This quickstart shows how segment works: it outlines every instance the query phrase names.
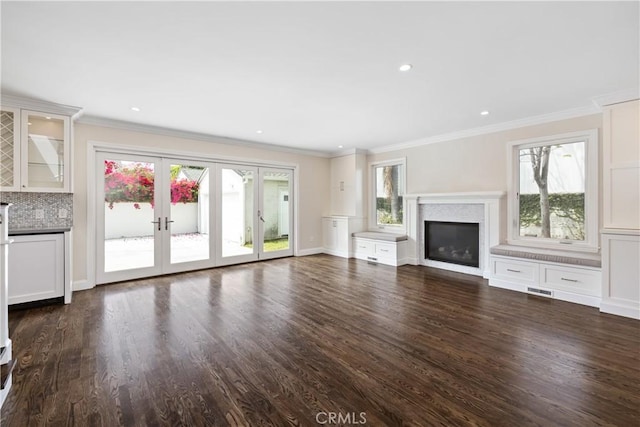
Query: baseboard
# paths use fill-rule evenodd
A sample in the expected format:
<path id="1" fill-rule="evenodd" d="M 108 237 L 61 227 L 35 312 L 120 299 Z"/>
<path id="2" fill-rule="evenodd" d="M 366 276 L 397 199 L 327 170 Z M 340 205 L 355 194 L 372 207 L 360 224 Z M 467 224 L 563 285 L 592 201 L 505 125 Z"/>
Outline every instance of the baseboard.
<path id="1" fill-rule="evenodd" d="M 331 255 L 345 258 L 349 258 L 350 257 L 348 252 L 342 251 L 333 250 L 324 248 L 322 249 L 322 253 L 325 253 Z"/>
<path id="2" fill-rule="evenodd" d="M 602 301 L 600 305 L 600 311 L 604 313 L 612 314 L 631 318 L 640 320 L 640 308 L 637 303 L 633 304 L 622 304 L 609 301 Z"/>
<path id="3" fill-rule="evenodd" d="M 80 280 L 76 281 L 72 281 L 72 290 L 73 292 L 91 289 L 95 287 L 95 285 L 91 283 L 87 280 Z"/>
<path id="4" fill-rule="evenodd" d="M 554 298 L 560 300 L 589 306 L 599 308 L 601 305 L 601 298 L 592 296 L 578 294 L 556 290 L 553 290 Z"/>
<path id="5" fill-rule="evenodd" d="M 324 251 L 322 247 L 315 247 L 317 248 L 302 249 L 297 252 L 296 256 L 306 256 L 320 254 L 324 253 Z"/>

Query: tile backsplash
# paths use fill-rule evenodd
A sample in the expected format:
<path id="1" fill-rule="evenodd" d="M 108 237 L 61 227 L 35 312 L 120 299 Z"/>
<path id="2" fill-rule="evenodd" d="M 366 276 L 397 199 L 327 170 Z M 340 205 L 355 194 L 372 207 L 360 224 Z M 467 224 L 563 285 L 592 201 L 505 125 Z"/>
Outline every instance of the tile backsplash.
<path id="1" fill-rule="evenodd" d="M 9 208 L 9 230 L 15 229 L 34 228 L 62 228 L 71 227 L 73 223 L 73 193 L 49 193 L 27 192 L 0 192 L 0 202 L 11 203 L 14 205 Z M 67 217 L 63 218 L 59 216 L 64 216 L 65 212 Z"/>

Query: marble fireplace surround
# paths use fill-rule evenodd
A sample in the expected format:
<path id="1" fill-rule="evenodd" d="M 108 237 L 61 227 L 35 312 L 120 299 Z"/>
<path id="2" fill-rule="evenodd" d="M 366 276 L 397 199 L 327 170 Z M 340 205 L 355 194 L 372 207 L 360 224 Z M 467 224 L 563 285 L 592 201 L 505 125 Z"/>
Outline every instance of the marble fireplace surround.
<path id="1" fill-rule="evenodd" d="M 409 263 L 415 265 L 422 265 L 475 275 L 489 278 L 490 269 L 489 256 L 491 247 L 500 244 L 500 224 L 503 204 L 506 193 L 499 191 L 487 192 L 413 194 L 405 194 L 406 208 L 407 232 L 409 242 L 408 253 Z M 478 268 L 425 259 L 424 234 L 424 224 L 425 220 L 471 223 L 479 223 L 479 264 Z"/>

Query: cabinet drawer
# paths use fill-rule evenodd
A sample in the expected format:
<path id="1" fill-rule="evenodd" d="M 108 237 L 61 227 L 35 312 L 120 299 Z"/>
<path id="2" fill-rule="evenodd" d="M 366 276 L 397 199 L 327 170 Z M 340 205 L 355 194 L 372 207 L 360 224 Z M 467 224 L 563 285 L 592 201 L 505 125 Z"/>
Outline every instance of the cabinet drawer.
<path id="1" fill-rule="evenodd" d="M 544 286 L 555 289 L 595 296 L 600 296 L 601 290 L 601 273 L 600 271 L 560 266 L 542 265 L 542 273 L 541 282 Z"/>
<path id="2" fill-rule="evenodd" d="M 354 241 L 354 249 L 357 254 L 368 255 L 375 255 L 375 243 L 371 241 L 367 240 L 359 239 L 355 238 Z"/>
<path id="3" fill-rule="evenodd" d="M 376 243 L 375 246 L 375 255 L 379 257 L 396 257 L 396 246 L 392 244 L 382 243 Z"/>
<path id="4" fill-rule="evenodd" d="M 516 280 L 519 282 L 537 283 L 538 279 L 539 268 L 538 264 L 532 263 L 514 261 L 497 258 L 492 259 L 493 274 L 495 277 L 505 279 Z"/>

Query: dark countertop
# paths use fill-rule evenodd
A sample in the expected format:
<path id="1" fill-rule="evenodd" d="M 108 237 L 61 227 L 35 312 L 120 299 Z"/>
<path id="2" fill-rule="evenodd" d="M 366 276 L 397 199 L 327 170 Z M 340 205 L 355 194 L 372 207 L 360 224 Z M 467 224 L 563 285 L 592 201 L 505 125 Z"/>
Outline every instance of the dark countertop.
<path id="1" fill-rule="evenodd" d="M 70 231 L 72 229 L 69 227 L 46 227 L 42 228 L 33 228 L 11 229 L 8 230 L 8 236 L 23 235 L 46 234 L 51 234 L 62 233 Z"/>

